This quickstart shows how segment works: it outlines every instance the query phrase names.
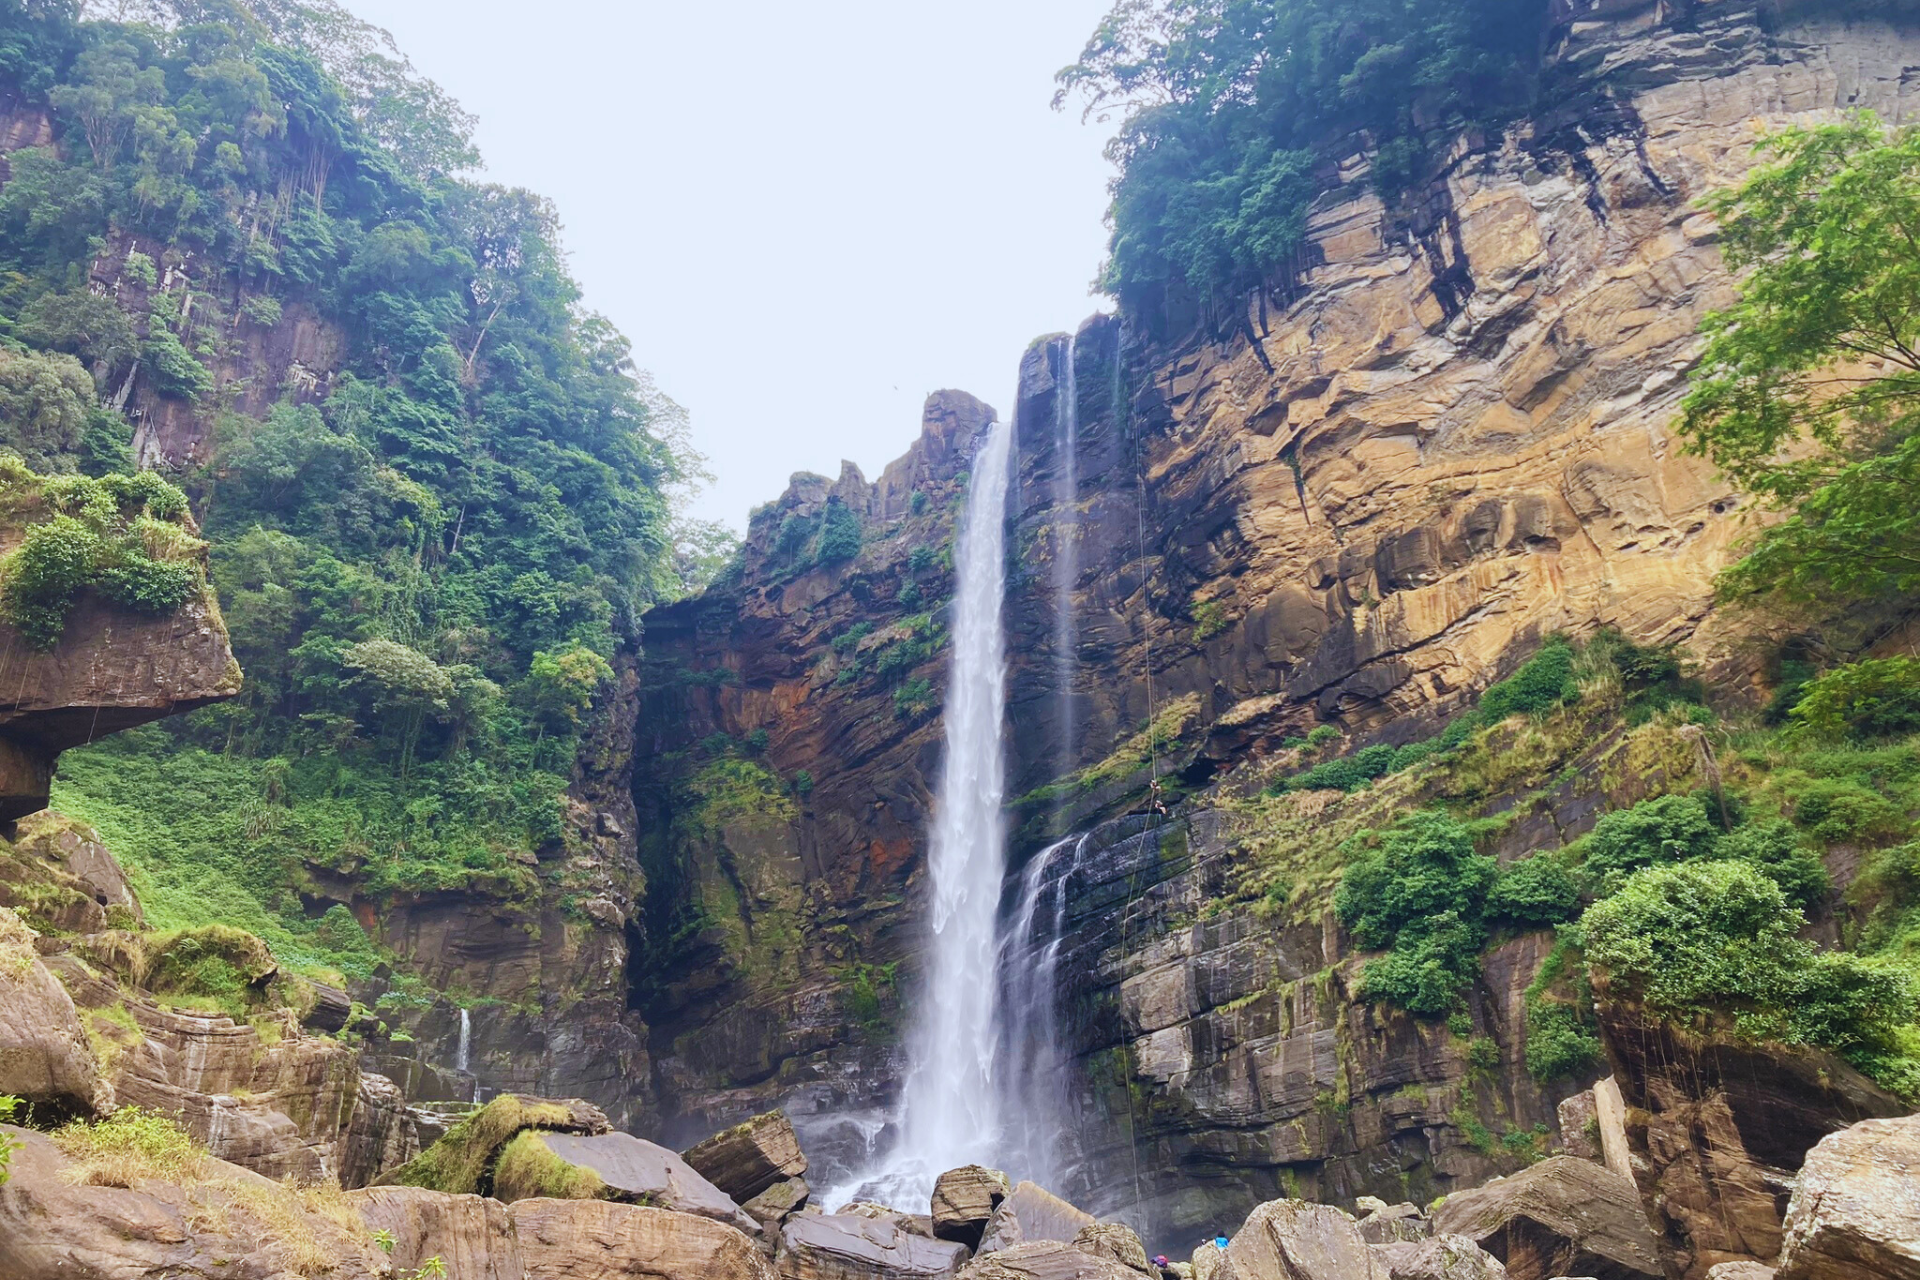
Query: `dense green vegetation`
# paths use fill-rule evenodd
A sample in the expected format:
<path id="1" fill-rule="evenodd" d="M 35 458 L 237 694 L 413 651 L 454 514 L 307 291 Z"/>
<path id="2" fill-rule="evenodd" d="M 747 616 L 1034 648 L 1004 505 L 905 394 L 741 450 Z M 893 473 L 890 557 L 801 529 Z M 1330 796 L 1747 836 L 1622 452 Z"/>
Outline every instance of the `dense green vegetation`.
<path id="1" fill-rule="evenodd" d="M 0 519 L 26 529 L 20 545 L 0 560 L 0 613 L 31 646 L 51 650 L 64 634 L 68 616 L 82 592 L 90 590 L 133 612 L 158 615 L 177 609 L 206 586 L 199 561 L 207 546 L 186 529 L 187 500 L 180 490 L 153 473 L 111 474 L 99 479 L 81 475 L 37 476 L 16 457 L 0 455 Z"/>
<path id="2" fill-rule="evenodd" d="M 1636 1001 L 1659 1016 L 1732 1034 L 1832 1050 L 1903 1096 L 1920 1097 L 1920 884 L 1914 814 L 1920 814 L 1920 737 L 1872 732 L 1879 720 L 1788 714 L 1784 725 L 1768 726 L 1749 713 L 1725 723 L 1695 705 L 1667 706 L 1649 731 L 1672 725 L 1711 735 L 1724 755 L 1717 788 L 1667 791 L 1603 814 L 1584 837 L 1501 866 L 1479 848 L 1504 825 L 1431 807 L 1405 812 L 1385 831 L 1363 830 L 1349 839 L 1333 908 L 1360 946 L 1387 952 L 1364 970 L 1359 994 L 1428 1017 L 1461 1017 L 1487 947 L 1504 935 L 1557 927 L 1560 941 L 1527 993 L 1529 1069 L 1542 1079 L 1582 1071 L 1598 1060 L 1589 977 L 1611 998 Z M 1560 751 L 1575 750 L 1596 723 L 1633 721 L 1630 672 L 1644 668 L 1644 652 L 1607 637 L 1547 660 L 1574 680 L 1564 694 L 1512 713 L 1536 721 Z M 1868 868 L 1838 902 L 1821 853 L 1865 848 Z M 1480 712 L 1458 755 L 1494 751 L 1516 731 Z M 1838 914 L 1847 946 L 1831 951 L 1800 938 L 1809 916 Z M 1430 759 L 1425 790 L 1442 794 L 1464 761 L 1443 753 Z M 1853 666 L 1803 685 L 1801 706 L 1834 686 L 1855 687 Z"/>
<path id="3" fill-rule="evenodd" d="M 555 210 L 540 197 L 471 180 L 470 121 L 373 31 L 328 0 L 124 5 L 131 22 L 84 18 L 68 0 L 0 0 L 0 85 L 48 111 L 56 145 L 13 153 L 0 201 L 0 441 L 37 468 L 104 476 L 131 469 L 128 392 L 186 407 L 207 429 L 198 464 L 177 475 L 212 546 L 212 575 L 247 682 L 241 699 L 68 758 L 56 800 L 100 827 L 137 870 L 161 921 L 234 920 L 302 951 L 350 957 L 313 916 L 310 868 L 348 874 L 369 893 L 457 886 L 510 894 L 530 887 L 523 854 L 562 839 L 559 800 L 585 714 L 650 602 L 682 590 L 681 569 L 710 573 L 718 554 L 710 530 L 677 543 L 671 496 L 690 476 L 677 411 L 635 373 L 625 339 L 582 306 L 561 256 Z M 184 553 L 158 537 L 165 495 L 110 478 L 97 500 L 74 478 L 16 560 L 5 597 L 9 615 L 44 642 L 83 587 L 153 610 L 178 602 Z M 233 389 L 214 385 L 249 335 L 298 315 L 344 335 L 345 365 L 318 400 L 292 389 L 258 420 L 233 411 Z M 849 532 L 835 525 L 821 553 L 842 554 Z"/>
<path id="4" fill-rule="evenodd" d="M 1100 284 L 1135 312 L 1150 312 L 1178 291 L 1205 307 L 1242 295 L 1283 269 L 1301 243 L 1310 202 L 1337 182 L 1329 162 L 1371 145 L 1374 183 L 1389 196 L 1423 175 L 1430 154 L 1467 123 L 1494 119 L 1528 101 L 1548 7 L 1543 0 L 1120 0 L 1094 33 L 1077 63 L 1060 72 L 1056 106 L 1078 95 L 1089 113 L 1119 113 L 1123 120 L 1108 153 L 1120 172 L 1113 182 L 1111 253 Z"/>

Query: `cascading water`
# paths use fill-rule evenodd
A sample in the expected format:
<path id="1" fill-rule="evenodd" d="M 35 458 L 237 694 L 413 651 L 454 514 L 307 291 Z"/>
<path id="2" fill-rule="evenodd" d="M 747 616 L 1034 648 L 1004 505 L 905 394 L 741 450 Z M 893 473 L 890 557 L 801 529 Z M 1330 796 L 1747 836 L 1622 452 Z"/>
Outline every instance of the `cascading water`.
<path id="1" fill-rule="evenodd" d="M 470 1070 L 471 1032 L 471 1023 L 469 1011 L 464 1007 L 459 1010 L 459 1030 L 454 1067 L 457 1072 L 466 1073 Z"/>
<path id="2" fill-rule="evenodd" d="M 1000 960 L 1004 986 L 1003 1006 L 1005 1065 L 1004 1090 L 1010 1140 L 1003 1166 L 1050 1189 L 1063 1190 L 1068 1159 L 1066 1073 L 1069 1052 L 1062 1036 L 1058 1001 L 1060 961 L 1068 930 L 1069 881 L 1078 868 L 1088 837 L 1084 834 L 1067 837 L 1035 855 L 1023 877 L 1020 895 L 1003 935 Z"/>
<path id="3" fill-rule="evenodd" d="M 1003 723 L 1006 703 L 1006 659 L 1002 618 L 1005 587 L 1005 517 L 1012 438 L 1011 423 L 995 421 L 973 460 L 965 522 L 958 539 L 949 680 L 944 714 L 945 758 L 931 832 L 932 937 L 899 1118 L 899 1140 L 878 1169 L 827 1196 L 830 1208 L 856 1196 L 898 1205 L 925 1203 L 940 1172 L 968 1163 L 992 1163 L 1001 1149 L 1001 1101 L 994 1082 L 997 1039 L 996 920 L 1005 868 Z"/>

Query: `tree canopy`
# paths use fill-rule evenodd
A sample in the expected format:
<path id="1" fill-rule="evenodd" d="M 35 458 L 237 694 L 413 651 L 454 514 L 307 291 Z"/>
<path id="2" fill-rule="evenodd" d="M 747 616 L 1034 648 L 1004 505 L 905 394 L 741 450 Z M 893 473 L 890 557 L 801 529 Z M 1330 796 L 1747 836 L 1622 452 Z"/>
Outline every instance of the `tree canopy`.
<path id="1" fill-rule="evenodd" d="M 1468 121 L 1488 118 L 1525 101 L 1538 58 L 1547 7 L 1543 0 L 1118 0 L 1075 63 L 1059 73 L 1056 107 L 1078 96 L 1089 115 L 1118 113 L 1122 122 L 1108 152 L 1119 171 L 1112 184 L 1110 257 L 1099 284 L 1137 311 L 1182 291 L 1203 306 L 1248 291 L 1287 264 L 1304 237 L 1307 208 L 1334 181 L 1327 163 L 1360 141 L 1374 150 L 1374 182 L 1390 193 L 1418 175 L 1433 144 Z"/>
<path id="2" fill-rule="evenodd" d="M 283 824 L 238 859 L 360 865 L 367 883 L 432 885 L 517 866 L 513 851 L 553 842 L 584 711 L 607 686 L 617 648 L 638 638 L 640 613 L 725 554 L 710 528 L 676 546 L 675 501 L 700 468 L 686 446 L 684 415 L 636 369 L 626 338 L 584 307 L 561 250 L 558 212 L 539 195 L 479 181 L 470 116 L 407 63 L 388 37 L 329 0 L 0 0 L 0 87 L 49 114 L 55 144 L 12 152 L 0 200 L 0 441 L 40 470 L 130 471 L 129 392 L 183 404 L 203 424 L 207 448 L 177 475 L 212 546 L 212 573 L 248 683 L 243 697 L 108 749 L 147 752 L 159 736 L 207 750 L 296 804 L 355 795 L 360 817 L 348 836 L 321 822 Z M 323 391 L 289 385 L 268 413 L 247 418 L 215 384 L 245 341 L 291 323 L 323 326 L 344 341 L 344 358 Z M 131 793 L 115 798 L 133 818 L 158 806 Z M 105 776 L 132 787 L 143 771 L 127 767 Z M 328 831 L 288 850 L 289 830 Z"/>
<path id="3" fill-rule="evenodd" d="M 1909 594 L 1920 587 L 1920 509 L 1912 500 L 1920 481 L 1920 129 L 1887 130 L 1865 113 L 1843 123 L 1784 131 L 1761 144 L 1767 163 L 1739 186 L 1713 197 L 1728 263 L 1744 274 L 1736 303 L 1709 319 L 1708 342 L 1687 400 L 1683 427 L 1695 451 L 1711 457 L 1734 483 L 1785 517 L 1765 530 L 1723 583 L 1730 595 L 1776 594 L 1804 601 L 1876 601 Z"/>

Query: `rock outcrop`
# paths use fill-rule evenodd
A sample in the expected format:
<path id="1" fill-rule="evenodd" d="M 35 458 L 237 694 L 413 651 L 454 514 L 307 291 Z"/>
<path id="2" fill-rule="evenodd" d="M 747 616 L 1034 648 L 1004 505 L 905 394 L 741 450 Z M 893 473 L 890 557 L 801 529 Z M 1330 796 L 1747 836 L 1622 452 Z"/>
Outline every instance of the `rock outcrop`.
<path id="1" fill-rule="evenodd" d="M 1552 1158 L 1511 1177 L 1449 1196 L 1434 1214 L 1435 1233 L 1466 1237 L 1500 1260 L 1513 1280 L 1547 1280 L 1561 1276 L 1589 1276 L 1597 1280 L 1654 1280 L 1666 1274 L 1633 1184 L 1602 1167 L 1572 1156 Z"/>
<path id="2" fill-rule="evenodd" d="M 549 1159 L 574 1170 L 590 1171 L 605 1199 L 652 1206 L 722 1222 L 749 1234 L 759 1227 L 732 1199 L 688 1165 L 677 1153 L 626 1133 L 575 1134 L 535 1132 L 526 1139 L 543 1147 Z M 493 1178 L 494 1193 L 507 1202 L 555 1194 L 535 1179 L 523 1185 L 511 1177 L 504 1158 Z"/>
<path id="3" fill-rule="evenodd" d="M 1779 1280 L 1912 1280 L 1920 1276 L 1920 1115 L 1897 1119 L 1868 1120 L 1823 1138 L 1809 1153 L 1797 1177 L 1787 1211 L 1778 1271 Z"/>
<path id="4" fill-rule="evenodd" d="M 356 1217 L 331 1212 L 317 1199 L 233 1165 L 209 1159 L 188 1182 L 130 1176 L 131 1187 L 77 1168 L 44 1135 L 8 1128 L 0 1131 L 22 1145 L 12 1153 L 9 1180 L 0 1189 L 0 1273 L 12 1280 L 67 1280 L 75 1276 L 111 1278 L 150 1276 L 234 1277 L 238 1280 L 278 1280 L 325 1271 L 334 1280 L 372 1280 L 388 1274 L 386 1261 Z"/>
<path id="5" fill-rule="evenodd" d="M 0 906 L 0 1089 L 55 1114 L 91 1113 L 99 1104 L 112 1105 L 113 1092 L 100 1078 L 95 1058 L 72 998 L 35 954 L 36 934 L 11 910 Z"/>
<path id="6" fill-rule="evenodd" d="M 36 649 L 0 620 L 0 787 L 0 822 L 10 822 L 47 808 L 54 764 L 61 752 L 112 733 L 237 695 L 242 681 L 224 623 L 207 589 L 175 610 L 158 617 L 117 607 L 84 592 L 68 617 L 64 638 L 51 650 Z M 0 530 L 0 551 L 10 550 L 18 538 Z"/>
<path id="7" fill-rule="evenodd" d="M 1701 1280 L 1712 1266 L 1733 1262 L 1769 1262 L 1782 1251 L 1784 1216 L 1794 1175 L 1815 1145 L 1869 1117 L 1897 1117 L 1907 1108 L 1847 1064 L 1819 1051 L 1752 1044 L 1730 1034 L 1710 1039 L 1660 1022 L 1631 1007 L 1603 1005 L 1603 1036 L 1630 1119 L 1624 1134 L 1646 1212 L 1680 1274 Z"/>
<path id="8" fill-rule="evenodd" d="M 397 1274 L 415 1274 L 432 1259 L 440 1259 L 447 1276 L 467 1280 L 524 1280 L 526 1272 L 513 1216 L 499 1201 L 474 1195 L 450 1195 L 409 1187 L 377 1187 L 356 1192 L 348 1199 L 369 1233 L 387 1232 L 394 1244 L 388 1259 Z"/>

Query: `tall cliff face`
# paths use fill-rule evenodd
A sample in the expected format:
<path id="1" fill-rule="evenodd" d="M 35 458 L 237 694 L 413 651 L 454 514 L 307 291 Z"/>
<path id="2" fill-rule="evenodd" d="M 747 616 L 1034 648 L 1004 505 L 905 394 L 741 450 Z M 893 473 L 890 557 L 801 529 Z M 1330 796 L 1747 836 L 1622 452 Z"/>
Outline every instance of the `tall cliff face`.
<path id="1" fill-rule="evenodd" d="M 1212 903 L 1254 869 L 1235 775 L 1315 724 L 1392 742 L 1421 735 L 1554 632 L 1616 627 L 1640 643 L 1682 642 L 1737 675 L 1737 649 L 1711 608 L 1711 587 L 1751 514 L 1672 433 L 1701 318 L 1732 295 L 1701 196 L 1748 171 L 1759 132 L 1860 107 L 1909 120 L 1920 25 L 1833 19 L 1816 7 L 1567 3 L 1556 12 L 1543 110 L 1497 137 L 1462 138 L 1441 176 L 1392 209 L 1373 193 L 1359 154 L 1312 213 L 1308 264 L 1288 287 L 1253 297 L 1225 336 L 1152 337 L 1105 318 L 1032 348 L 1021 366 L 1009 611 L 1016 862 L 1060 834 L 1136 809 L 1089 841 L 1073 898 L 1076 1077 L 1090 1202 L 1186 1227 L 1291 1186 L 1335 1196 L 1440 1191 L 1498 1168 L 1482 1113 L 1513 1134 L 1550 1121 L 1555 1096 L 1525 1078 L 1519 1000 L 1545 953 L 1539 936 L 1497 949 L 1475 1002 L 1474 1033 L 1499 1047 L 1491 1077 L 1445 1029 L 1397 1023 L 1352 1001 L 1349 943 L 1325 915 L 1325 884 L 1282 909 Z M 805 478 L 756 522 L 740 578 L 652 618 L 636 788 L 647 845 L 654 948 L 638 976 L 668 1128 L 703 1129 L 784 1097 L 803 1113 L 884 1100 L 917 928 L 937 727 L 922 698 L 944 681 L 938 630 L 916 620 L 946 589 L 917 546 L 939 548 L 983 408 L 946 394 L 930 403 L 926 436 L 878 486 Z M 1571 839 L 1604 807 L 1690 766 L 1680 747 L 1615 736 L 1568 746 L 1553 767 L 1594 772 L 1586 787 L 1515 775 L 1504 802 L 1526 810 L 1510 854 Z M 820 562 L 806 523 L 836 503 L 863 516 L 869 537 L 857 560 Z M 1065 386 L 1075 387 L 1073 501 L 1063 503 Z M 1153 788 L 1191 798 L 1166 827 L 1148 812 Z M 1058 564 L 1071 551 L 1071 626 L 1057 626 Z M 1313 826 L 1314 813 L 1261 817 Z"/>

